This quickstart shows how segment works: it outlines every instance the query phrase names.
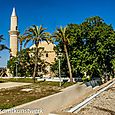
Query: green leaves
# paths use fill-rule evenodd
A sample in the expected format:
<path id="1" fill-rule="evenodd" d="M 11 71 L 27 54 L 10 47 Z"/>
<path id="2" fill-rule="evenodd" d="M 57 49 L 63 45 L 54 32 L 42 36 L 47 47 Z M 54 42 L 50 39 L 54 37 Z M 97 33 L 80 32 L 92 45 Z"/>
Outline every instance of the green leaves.
<path id="1" fill-rule="evenodd" d="M 32 41 L 34 45 L 35 44 L 37 47 L 41 41 L 46 41 L 47 42 L 51 41 L 50 34 L 51 33 L 45 32 L 46 28 L 44 28 L 41 26 L 39 27 L 35 25 L 34 25 L 30 27 L 26 30 L 24 35 L 25 37 L 26 42 L 25 43 L 25 47 L 28 43 L 28 42 Z"/>
<path id="2" fill-rule="evenodd" d="M 3 49 L 11 50 L 5 45 L 0 43 L 0 51 L 5 50 Z M 3 35 L 0 35 L 0 41 L 1 43 L 3 39 L 4 41 Z"/>
<path id="3" fill-rule="evenodd" d="M 18 76 L 23 77 L 21 76 L 25 76 L 30 77 L 32 75 L 33 71 L 34 64 L 31 59 L 29 55 L 29 49 L 24 49 L 23 51 L 22 49 L 20 53 L 19 51 L 17 57 L 14 57 L 9 60 L 7 66 L 9 68 L 10 72 L 13 76 L 16 76 L 16 63 L 18 63 L 17 66 L 17 72 Z"/>
<path id="4" fill-rule="evenodd" d="M 44 28 L 41 26 L 39 27 L 35 25 L 34 25 L 30 27 L 26 30 L 24 36 L 25 34 L 26 43 L 25 41 L 25 46 L 26 46 L 28 42 L 32 42 L 34 46 L 35 43 L 35 52 L 33 54 L 35 58 L 34 61 L 34 66 L 33 77 L 35 83 L 35 76 L 37 75 L 37 71 L 39 59 L 40 59 L 38 53 L 39 55 L 39 51 L 38 47 L 40 42 L 45 41 L 48 43 L 51 41 L 50 33 L 46 32 L 45 33 L 46 28 Z"/>
<path id="5" fill-rule="evenodd" d="M 106 72 L 109 76 L 113 75 L 113 71 L 115 71 L 115 49 L 115 32 L 112 27 L 111 25 L 107 25 L 104 21 L 103 19 L 98 16 L 94 16 L 94 17 L 87 18 L 84 22 L 78 25 L 79 24 L 70 24 L 66 26 L 67 31 L 68 39 L 67 37 L 68 43 L 67 48 L 71 65 L 72 65 L 72 70 L 74 74 L 74 71 L 80 72 L 84 77 L 84 71 L 86 74 L 85 78 L 88 74 L 91 77 L 102 77 Z M 63 52 L 63 39 L 62 41 L 58 40 L 59 44 L 58 45 L 62 50 Z M 62 35 L 64 34 L 59 34 L 59 37 L 63 38 L 67 38 L 66 37 L 61 37 L 61 35 L 64 36 Z M 62 32 L 58 32 L 60 33 Z"/>
<path id="6" fill-rule="evenodd" d="M 97 75 L 102 76 L 104 72 L 110 73 L 108 74 L 111 75 L 113 70 L 112 69 L 114 65 L 112 65 L 110 60 L 114 59 L 113 58 L 113 54 L 115 54 L 114 49 L 113 51 L 115 44 L 115 40 L 114 31 L 111 26 L 112 25 L 107 25 L 101 18 L 96 16 L 96 17 L 87 18 L 81 25 L 80 23 L 79 30 L 81 27 L 81 31 L 79 31 L 75 30 L 79 33 L 77 35 L 75 31 L 74 32 L 72 36 L 71 34 L 70 41 L 71 41 L 70 44 L 72 48 L 74 51 L 71 50 L 70 52 L 75 52 L 70 54 L 73 54 L 70 56 L 72 60 L 72 64 L 74 65 L 74 68 L 82 70 L 81 71 L 82 74 L 85 71 L 87 74 L 88 76 L 89 72 L 91 76 L 95 76 L 94 73 L 96 71 L 98 71 L 99 74 Z M 75 38 L 80 38 L 81 45 L 78 40 L 78 39 Z M 72 26 L 75 28 L 73 29 L 78 29 L 74 27 L 76 26 Z M 79 47 L 78 48 L 78 44 L 79 42 Z M 81 43 L 84 42 L 84 44 Z M 71 32 L 71 27 L 70 30 Z M 77 46 L 77 50 L 76 48 Z M 108 57 L 109 55 L 109 59 Z M 114 62 L 113 60 L 112 62 Z M 80 49 L 81 48 L 83 49 Z"/>

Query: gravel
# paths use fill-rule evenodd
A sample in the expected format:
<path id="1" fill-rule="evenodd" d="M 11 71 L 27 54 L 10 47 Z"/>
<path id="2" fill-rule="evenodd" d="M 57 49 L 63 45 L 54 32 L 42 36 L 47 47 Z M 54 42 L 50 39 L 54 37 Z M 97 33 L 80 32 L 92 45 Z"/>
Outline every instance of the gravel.
<path id="1" fill-rule="evenodd" d="M 112 87 L 102 93 L 97 97 L 91 101 L 88 105 L 83 108 L 78 112 L 77 113 L 76 115 L 115 115 L 115 85 L 112 86 Z"/>

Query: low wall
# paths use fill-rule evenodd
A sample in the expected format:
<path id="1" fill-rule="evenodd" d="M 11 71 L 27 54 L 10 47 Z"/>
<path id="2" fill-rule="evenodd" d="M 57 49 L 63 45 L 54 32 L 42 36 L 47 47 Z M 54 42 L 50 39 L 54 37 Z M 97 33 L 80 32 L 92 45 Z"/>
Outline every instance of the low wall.
<path id="1" fill-rule="evenodd" d="M 73 103 L 74 101 L 78 99 L 83 95 L 91 91 L 92 89 L 91 87 L 87 87 L 83 84 L 84 85 L 76 84 L 74 85 L 69 87 L 56 94 L 46 97 L 30 102 L 16 107 L 12 109 L 16 109 L 14 110 L 18 109 L 19 110 L 23 109 L 27 110 L 28 109 L 32 110 L 36 109 L 41 110 L 43 111 L 38 114 L 41 115 L 48 115 L 50 112 L 62 109 L 67 107 Z M 17 115 L 17 114 L 19 115 L 20 113 L 8 113 L 4 113 L 4 115 L 15 115 L 13 114 Z M 29 113 L 24 112 L 26 113 L 21 113 L 21 114 L 21 115 L 25 115 Z M 28 114 L 30 115 L 34 115 L 34 113 L 29 114 L 31 113 Z"/>

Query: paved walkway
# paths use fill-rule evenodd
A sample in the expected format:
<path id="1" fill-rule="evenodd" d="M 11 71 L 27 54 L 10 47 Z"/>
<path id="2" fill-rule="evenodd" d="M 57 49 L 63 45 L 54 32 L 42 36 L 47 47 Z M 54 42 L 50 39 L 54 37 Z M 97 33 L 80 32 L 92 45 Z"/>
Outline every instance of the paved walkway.
<path id="1" fill-rule="evenodd" d="M 10 88 L 20 86 L 26 85 L 30 85 L 32 83 L 27 83 L 15 82 L 7 82 L 5 83 L 0 83 L 0 89 L 5 88 Z"/>

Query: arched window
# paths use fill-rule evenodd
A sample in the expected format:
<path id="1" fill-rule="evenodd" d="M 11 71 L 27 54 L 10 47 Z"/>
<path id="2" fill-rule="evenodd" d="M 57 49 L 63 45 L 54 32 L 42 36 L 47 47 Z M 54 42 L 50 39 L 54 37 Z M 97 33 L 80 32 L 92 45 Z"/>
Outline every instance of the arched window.
<path id="1" fill-rule="evenodd" d="M 46 53 L 46 57 L 48 57 L 48 53 Z"/>

